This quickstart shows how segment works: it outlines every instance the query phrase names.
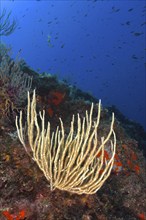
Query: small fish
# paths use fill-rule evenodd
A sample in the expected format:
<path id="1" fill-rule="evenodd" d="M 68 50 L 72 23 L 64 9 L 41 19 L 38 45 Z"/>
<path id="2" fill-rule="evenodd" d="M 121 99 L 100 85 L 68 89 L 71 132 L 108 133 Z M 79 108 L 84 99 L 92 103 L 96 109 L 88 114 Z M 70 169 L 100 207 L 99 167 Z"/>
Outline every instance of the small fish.
<path id="1" fill-rule="evenodd" d="M 52 42 L 51 41 L 51 36 L 49 35 L 48 34 L 47 39 L 48 43 Z"/>
<path id="2" fill-rule="evenodd" d="M 146 22 L 143 22 L 140 26 L 146 25 Z"/>
<path id="3" fill-rule="evenodd" d="M 134 36 L 139 36 L 145 33 L 141 32 L 134 32 L 134 34 L 133 32 Z"/>
<path id="4" fill-rule="evenodd" d="M 132 8 L 131 8 L 127 10 L 129 11 L 127 12 L 130 12 L 134 9 Z"/>
<path id="5" fill-rule="evenodd" d="M 18 52 L 19 53 L 23 52 L 22 51 L 21 47 Z"/>
<path id="6" fill-rule="evenodd" d="M 48 46 L 50 47 L 54 47 L 53 46 L 51 42 L 51 36 L 49 34 L 47 37 Z"/>
<path id="7" fill-rule="evenodd" d="M 133 53 L 132 58 L 133 59 L 138 59 L 138 57 L 136 57 Z"/>
<path id="8" fill-rule="evenodd" d="M 53 21 L 49 21 L 48 23 L 47 21 L 47 24 L 51 24 L 52 22 Z"/>
<path id="9" fill-rule="evenodd" d="M 119 12 L 121 10 L 118 8 L 116 9 L 113 5 L 112 10 L 114 12 Z"/>
<path id="10" fill-rule="evenodd" d="M 130 25 L 130 21 L 128 21 L 127 20 L 126 25 Z"/>
<path id="11" fill-rule="evenodd" d="M 64 48 L 64 44 L 63 45 L 62 43 L 61 48 Z"/>

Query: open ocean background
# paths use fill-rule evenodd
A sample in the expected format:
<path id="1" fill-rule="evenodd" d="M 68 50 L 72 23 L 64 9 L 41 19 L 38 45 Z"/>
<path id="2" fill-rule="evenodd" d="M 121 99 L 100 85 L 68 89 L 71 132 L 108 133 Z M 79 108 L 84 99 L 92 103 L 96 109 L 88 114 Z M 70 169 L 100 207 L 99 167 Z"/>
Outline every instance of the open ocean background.
<path id="1" fill-rule="evenodd" d="M 57 75 L 59 79 L 67 81 L 69 84 L 74 85 L 86 92 L 90 93 L 97 98 L 101 99 L 104 106 L 114 105 L 129 119 L 139 123 L 146 129 L 146 34 L 146 5 L 145 1 L 137 0 L 106 1 L 90 0 L 74 1 L 70 0 L 66 1 L 53 1 L 29 0 L 25 1 L 21 0 L 0 0 L 0 9 L 12 10 L 11 19 L 15 18 L 18 23 L 17 29 L 10 36 L 2 36 L 0 40 L 7 45 L 11 45 L 13 53 L 11 57 L 16 58 L 18 54 L 24 59 L 29 66 L 40 73 L 46 72 Z"/>

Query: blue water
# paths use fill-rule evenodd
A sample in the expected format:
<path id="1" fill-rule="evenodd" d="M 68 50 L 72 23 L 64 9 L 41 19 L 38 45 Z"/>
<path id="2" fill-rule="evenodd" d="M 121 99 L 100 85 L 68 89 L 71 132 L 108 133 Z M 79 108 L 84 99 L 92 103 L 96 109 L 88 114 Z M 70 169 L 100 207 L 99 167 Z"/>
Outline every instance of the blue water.
<path id="1" fill-rule="evenodd" d="M 12 46 L 14 58 L 21 50 L 21 58 L 25 59 L 28 65 L 41 73 L 46 72 L 57 75 L 61 79 L 65 79 L 71 84 L 75 85 L 84 91 L 89 92 L 94 96 L 101 99 L 104 106 L 114 105 L 126 116 L 130 119 L 140 123 L 146 129 L 146 74 L 145 70 L 146 64 L 146 7 L 145 1 L 136 0 L 106 1 L 91 0 L 77 1 L 34 1 L 25 1 L 17 0 L 7 1 L 1 0 L 0 11 L 4 8 L 8 10 L 12 10 L 11 18 L 15 18 L 18 22 L 18 26 L 14 33 L 8 36 L 2 36 L 1 40 L 7 44 Z"/>

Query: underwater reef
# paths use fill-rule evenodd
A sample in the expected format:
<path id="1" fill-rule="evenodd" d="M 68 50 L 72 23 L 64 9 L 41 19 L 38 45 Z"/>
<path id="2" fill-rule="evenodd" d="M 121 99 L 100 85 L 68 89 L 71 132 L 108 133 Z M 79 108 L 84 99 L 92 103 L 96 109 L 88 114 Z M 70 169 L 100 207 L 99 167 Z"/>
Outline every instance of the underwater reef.
<path id="1" fill-rule="evenodd" d="M 20 220 L 95 220 L 124 220 L 142 220 L 146 219 L 146 134 L 141 125 L 127 119 L 114 105 L 106 108 L 101 107 L 100 118 L 100 122 L 98 126 L 98 140 L 108 135 L 110 129 L 112 118 L 112 112 L 114 112 L 115 118 L 113 128 L 116 135 L 116 149 L 111 171 L 109 176 L 99 190 L 92 194 L 88 192 L 87 187 L 84 193 L 73 192 L 70 188 L 67 190 L 54 187 L 52 191 L 50 182 L 46 178 L 44 174 L 39 167 L 41 160 L 40 153 L 34 154 L 38 157 L 37 164 L 32 155 L 30 143 L 36 140 L 33 136 L 32 140 L 27 140 L 27 124 L 30 111 L 28 115 L 27 91 L 32 99 L 33 95 L 33 91 L 35 88 L 36 95 L 34 104 L 36 111 L 32 107 L 31 112 L 36 114 L 35 120 L 29 123 L 33 123 L 41 129 L 43 128 L 41 117 L 39 117 L 39 112 L 45 111 L 44 127 L 47 129 L 47 123 L 50 122 L 50 133 L 55 132 L 57 127 L 60 126 L 60 117 L 63 123 L 65 134 L 69 141 L 70 128 L 73 114 L 77 119 L 77 113 L 79 113 L 81 121 L 85 116 L 88 123 L 88 116 L 86 114 L 86 109 L 90 114 L 91 103 L 95 103 L 92 116 L 94 122 L 98 114 L 98 99 L 87 93 L 83 92 L 76 87 L 69 84 L 65 81 L 58 80 L 56 76 L 48 73 L 39 74 L 32 69 L 22 60 L 13 60 L 9 55 L 9 49 L 1 44 L 0 47 L 0 141 L 0 220 L 11 220 L 15 219 Z M 23 136 L 25 143 L 25 147 L 23 147 L 19 140 L 16 125 L 16 116 L 20 118 L 20 110 L 24 116 L 21 119 Z M 97 162 L 102 153 L 102 162 L 108 163 L 112 155 L 112 153 L 106 145 L 97 156 Z M 31 129 L 35 136 L 38 130 L 32 126 Z M 75 132 L 79 126 L 75 119 L 74 128 Z M 51 166 L 51 170 L 55 169 L 55 164 Z M 85 160 L 80 168 L 84 168 Z M 100 176 L 105 171 L 101 169 Z M 63 158 L 67 157 L 67 150 Z M 60 156 L 62 152 L 56 152 Z M 40 143 L 38 139 L 35 144 Z M 55 150 L 52 150 L 54 156 Z M 61 181 L 57 180 L 59 185 Z M 43 134 L 39 131 L 40 136 Z M 67 163 L 67 158 L 64 163 Z M 75 173 L 73 178 L 76 178 Z"/>

